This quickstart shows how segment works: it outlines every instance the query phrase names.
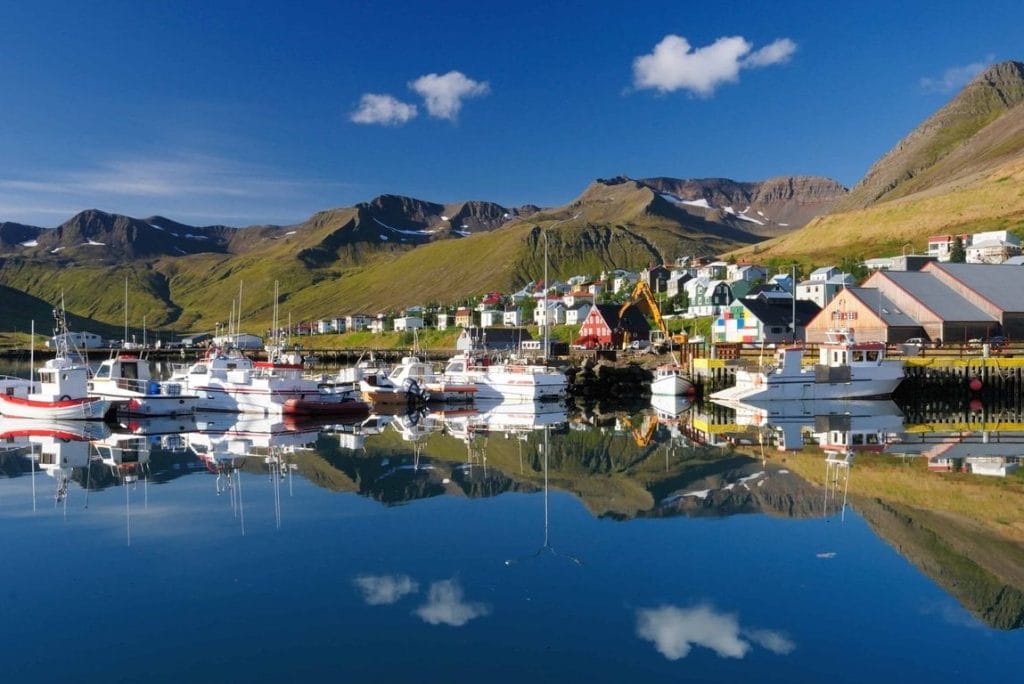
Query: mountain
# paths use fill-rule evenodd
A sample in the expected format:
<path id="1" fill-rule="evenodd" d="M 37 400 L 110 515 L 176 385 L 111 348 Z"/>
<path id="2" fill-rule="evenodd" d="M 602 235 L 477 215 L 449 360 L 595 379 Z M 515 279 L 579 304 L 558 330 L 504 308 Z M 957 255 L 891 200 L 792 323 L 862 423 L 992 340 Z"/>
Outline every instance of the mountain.
<path id="1" fill-rule="evenodd" d="M 773 237 L 804 225 L 816 216 L 826 213 L 846 194 L 846 189 L 834 180 L 818 177 L 785 176 L 758 182 L 738 182 L 727 179 L 697 179 L 649 178 L 640 181 L 683 209 L 711 221 L 743 228 L 753 234 Z"/>
<path id="2" fill-rule="evenodd" d="M 756 249 L 738 249 L 736 256 L 754 255 L 763 260 L 774 258 L 804 260 L 812 264 L 833 263 L 841 257 L 865 258 L 924 251 L 930 235 L 971 233 L 992 230 L 1011 230 L 1024 235 L 1024 63 L 1007 62 L 990 67 L 883 156 L 848 194 L 837 201 L 830 213 L 815 218 L 801 229 L 758 245 Z"/>
<path id="3" fill-rule="evenodd" d="M 1017 154 L 1024 145 L 1024 109 L 1017 107 L 1024 99 L 1024 63 L 1010 61 L 992 66 L 973 80 L 948 103 L 923 122 L 873 165 L 861 181 L 843 198 L 836 203 L 834 211 L 841 212 L 864 208 L 882 202 L 907 196 L 948 182 L 956 178 L 968 176 L 992 165 L 993 160 Z"/>

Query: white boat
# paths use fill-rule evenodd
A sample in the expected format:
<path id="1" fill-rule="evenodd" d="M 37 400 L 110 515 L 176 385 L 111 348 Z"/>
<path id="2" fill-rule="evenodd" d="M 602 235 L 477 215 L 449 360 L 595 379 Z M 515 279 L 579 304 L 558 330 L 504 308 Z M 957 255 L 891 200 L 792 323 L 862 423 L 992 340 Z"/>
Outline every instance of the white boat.
<path id="1" fill-rule="evenodd" d="M 684 374 L 684 368 L 674 363 L 657 366 L 655 370 L 654 378 L 651 384 L 651 393 L 655 396 L 669 396 L 676 397 L 685 396 L 693 392 L 693 386 L 690 380 Z"/>
<path id="2" fill-rule="evenodd" d="M 198 395 L 184 392 L 182 383 L 171 381 L 158 381 L 151 376 L 149 362 L 136 355 L 120 354 L 114 357 L 103 361 L 88 385 L 89 395 L 110 400 L 121 411 L 130 415 L 147 416 L 164 416 L 188 414 L 195 410 L 199 400 Z"/>
<path id="3" fill-rule="evenodd" d="M 319 381 L 304 376 L 301 356 L 295 353 L 284 353 L 271 349 L 268 362 L 255 362 L 235 350 L 224 351 L 212 346 L 206 357 L 184 368 L 176 369 L 169 381 L 181 384 L 185 391 L 199 395 L 196 411 L 223 411 L 272 415 L 323 415 L 336 416 L 365 415 L 369 410 L 367 405 L 356 397 L 354 391 L 323 385 Z"/>
<path id="4" fill-rule="evenodd" d="M 885 344 L 878 342 L 857 343 L 849 331 L 837 330 L 828 332 L 826 341 L 820 345 L 818 364 L 803 368 L 804 347 L 791 346 L 777 349 L 776 366 L 754 371 L 737 370 L 735 386 L 713 393 L 710 398 L 714 400 L 737 401 L 836 399 L 887 397 L 894 391 L 904 377 L 902 362 L 885 360 Z"/>
<path id="5" fill-rule="evenodd" d="M 544 365 L 523 363 L 507 360 L 491 363 L 489 359 L 473 353 L 459 353 L 449 360 L 442 374 L 444 381 L 459 384 L 472 384 L 477 388 L 477 399 L 489 399 L 523 401 L 539 401 L 564 397 L 567 387 L 567 379 L 564 373 L 557 369 Z"/>
<path id="6" fill-rule="evenodd" d="M 477 393 L 477 386 L 472 383 L 462 383 L 447 379 L 443 375 L 436 373 L 431 365 L 416 356 L 402 357 L 401 363 L 387 373 L 382 370 L 372 375 L 364 375 L 360 383 L 364 398 L 376 405 L 380 403 L 398 403 L 403 404 L 472 402 Z"/>
<path id="7" fill-rule="evenodd" d="M 3 390 L 0 394 L 0 414 L 11 417 L 56 420 L 102 420 L 110 407 L 110 401 L 101 398 L 89 396 L 87 385 L 90 374 L 88 366 L 69 349 L 66 321 L 63 308 L 54 310 L 56 325 L 54 339 L 58 341 L 57 355 L 35 370 L 39 381 L 6 378 L 3 382 Z"/>

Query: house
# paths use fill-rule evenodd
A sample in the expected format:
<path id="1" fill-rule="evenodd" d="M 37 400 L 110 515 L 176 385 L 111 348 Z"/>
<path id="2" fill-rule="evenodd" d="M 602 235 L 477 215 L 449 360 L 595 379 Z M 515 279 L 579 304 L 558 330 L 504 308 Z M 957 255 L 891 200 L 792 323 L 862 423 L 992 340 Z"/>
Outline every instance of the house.
<path id="1" fill-rule="evenodd" d="M 387 331 L 387 320 L 382 316 L 372 319 L 368 327 L 370 331 L 375 334 L 380 334 Z"/>
<path id="2" fill-rule="evenodd" d="M 346 322 L 344 317 L 336 317 L 330 320 L 333 332 L 338 333 L 344 333 L 346 330 Z"/>
<path id="3" fill-rule="evenodd" d="M 752 284 L 764 280 L 767 276 L 767 270 L 763 267 L 752 264 L 744 264 L 739 263 L 727 265 L 726 279 L 731 282 L 742 281 Z"/>
<path id="4" fill-rule="evenodd" d="M 580 325 L 586 318 L 592 306 L 592 304 L 588 302 L 584 302 L 573 307 L 565 308 L 565 324 L 570 325 Z"/>
<path id="5" fill-rule="evenodd" d="M 463 330 L 456 342 L 456 348 L 460 351 L 468 351 L 474 349 L 484 349 L 498 351 L 511 351 L 519 349 L 522 342 L 534 339 L 526 328 L 484 328 L 470 327 Z"/>
<path id="6" fill-rule="evenodd" d="M 503 324 L 503 312 L 495 309 L 488 309 L 480 312 L 480 323 L 481 327 L 488 328 L 494 327 Z"/>
<path id="7" fill-rule="evenodd" d="M 768 282 L 771 284 L 775 284 L 780 286 L 786 291 L 791 293 L 794 292 L 794 277 L 789 273 L 779 273 L 770 278 Z"/>
<path id="8" fill-rule="evenodd" d="M 523 314 L 521 309 L 517 308 L 510 308 L 503 311 L 502 321 L 503 325 L 509 327 L 519 327 L 523 325 Z"/>
<path id="9" fill-rule="evenodd" d="M 373 319 L 371 316 L 364 314 L 354 314 L 345 317 L 345 322 L 346 330 L 353 332 L 355 332 L 367 329 Z"/>
<path id="10" fill-rule="evenodd" d="M 454 324 L 454 316 L 445 312 L 439 312 L 436 317 L 436 329 L 441 330 L 447 329 L 449 327 Z"/>
<path id="11" fill-rule="evenodd" d="M 841 273 L 836 269 L 830 267 L 826 269 L 817 269 L 812 273 L 812 277 L 797 284 L 796 296 L 798 300 L 809 300 L 815 302 L 821 309 L 841 290 L 856 283 L 850 274 Z M 823 277 L 826 273 L 828 277 Z"/>
<path id="12" fill-rule="evenodd" d="M 944 262 L 949 260 L 951 252 L 957 238 L 961 239 L 961 243 L 965 249 L 970 244 L 971 240 L 970 236 L 966 234 L 962 234 L 957 236 L 947 235 L 930 236 L 928 239 L 928 245 L 927 254 Z"/>
<path id="13" fill-rule="evenodd" d="M 697 268 L 697 277 L 703 277 L 709 280 L 723 280 L 727 277 L 728 263 L 724 261 L 713 261 Z"/>
<path id="14" fill-rule="evenodd" d="M 1019 467 L 1019 463 L 1009 461 L 1006 457 L 1000 456 L 969 456 L 964 459 L 965 463 L 965 469 L 969 472 L 974 474 L 1001 477 L 1005 477 L 1010 474 L 1014 473 Z"/>
<path id="15" fill-rule="evenodd" d="M 685 291 L 683 288 L 684 284 L 693 277 L 690 273 L 676 270 L 673 270 L 666 284 L 666 295 L 670 298 L 675 298 Z"/>
<path id="16" fill-rule="evenodd" d="M 334 332 L 333 324 L 331 320 L 321 319 L 316 322 L 315 329 L 316 334 L 326 334 Z"/>
<path id="17" fill-rule="evenodd" d="M 670 272 L 665 266 L 657 265 L 642 270 L 639 275 L 639 279 L 647 283 L 650 290 L 655 293 L 661 292 L 665 291 Z"/>
<path id="18" fill-rule="evenodd" d="M 566 308 L 560 300 L 549 300 L 546 302 L 540 302 L 534 310 L 534 323 L 539 326 L 548 325 L 560 325 L 565 323 L 565 314 Z"/>
<path id="19" fill-rule="evenodd" d="M 588 285 L 587 289 L 591 296 L 591 297 L 595 299 L 603 293 L 604 289 L 604 284 L 599 282 L 595 282 Z"/>
<path id="20" fill-rule="evenodd" d="M 562 302 L 566 308 L 570 308 L 575 307 L 583 303 L 593 303 L 593 297 L 587 292 L 571 292 L 562 296 Z"/>
<path id="21" fill-rule="evenodd" d="M 459 307 L 456 311 L 454 317 L 456 327 L 469 328 L 472 324 L 472 310 L 467 307 Z"/>
<path id="22" fill-rule="evenodd" d="M 632 289 L 639 280 L 638 274 L 626 272 L 616 276 L 612 279 L 611 288 L 613 293 L 623 292 Z"/>
<path id="23" fill-rule="evenodd" d="M 920 322 L 877 287 L 846 288 L 826 305 L 816 317 L 807 324 L 806 341 L 819 343 L 825 341 L 829 330 L 840 329 L 852 330 L 857 340 L 890 343 L 898 343 L 914 337 L 928 337 Z"/>
<path id="24" fill-rule="evenodd" d="M 820 313 L 821 308 L 813 302 L 805 300 L 796 300 L 795 305 L 790 294 L 786 293 L 785 299 L 769 296 L 734 300 L 712 324 L 712 340 L 716 343 L 734 343 L 773 344 L 805 339 L 806 325 Z M 795 335 L 793 330 L 795 313 Z"/>
<path id="25" fill-rule="evenodd" d="M 626 306 L 620 319 L 619 313 L 622 306 L 611 304 L 595 304 L 590 310 L 582 323 L 577 343 L 607 347 L 620 347 L 625 340 L 647 340 L 650 336 L 650 328 L 648 322 L 636 306 Z"/>
<path id="26" fill-rule="evenodd" d="M 1018 238 L 1006 230 L 977 233 L 972 236 L 970 246 L 965 248 L 965 263 L 990 264 L 998 264 L 1006 262 L 1010 258 L 1021 255 L 1021 244 Z"/>
<path id="27" fill-rule="evenodd" d="M 686 313 L 698 316 L 711 316 L 716 315 L 733 300 L 731 289 L 726 282 L 717 280 L 710 280 L 702 275 L 687 282 L 684 287 L 688 297 L 689 305 Z"/>
<path id="28" fill-rule="evenodd" d="M 422 317 L 418 316 L 407 316 L 396 317 L 393 322 L 393 327 L 394 331 L 399 332 L 411 330 L 419 330 L 424 328 L 424 321 Z"/>
<path id="29" fill-rule="evenodd" d="M 500 304 L 502 297 L 501 293 L 493 292 L 484 296 L 476 308 L 481 312 L 489 308 L 492 308 Z"/>

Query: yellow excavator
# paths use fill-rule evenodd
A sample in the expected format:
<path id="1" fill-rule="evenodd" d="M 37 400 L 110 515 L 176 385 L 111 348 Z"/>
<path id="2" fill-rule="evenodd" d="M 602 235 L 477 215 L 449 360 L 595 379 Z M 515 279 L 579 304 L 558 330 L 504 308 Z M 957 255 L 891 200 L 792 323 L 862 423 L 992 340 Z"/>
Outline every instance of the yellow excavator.
<path id="1" fill-rule="evenodd" d="M 654 298 L 653 294 L 646 282 L 640 280 L 634 288 L 630 296 L 619 309 L 618 316 L 620 321 L 630 306 L 635 306 L 647 317 L 652 318 L 660 335 L 660 340 L 652 334 L 652 344 L 663 348 L 670 345 L 680 347 L 687 344 L 688 337 L 685 333 L 671 334 L 668 330 L 657 303 Z M 624 345 L 628 344 L 628 333 L 623 335 L 623 341 Z"/>

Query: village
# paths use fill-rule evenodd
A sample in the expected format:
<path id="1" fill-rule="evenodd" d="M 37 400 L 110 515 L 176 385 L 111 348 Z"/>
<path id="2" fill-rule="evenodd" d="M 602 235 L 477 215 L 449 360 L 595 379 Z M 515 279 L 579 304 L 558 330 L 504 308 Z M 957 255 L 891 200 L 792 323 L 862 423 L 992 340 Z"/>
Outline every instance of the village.
<path id="1" fill-rule="evenodd" d="M 830 329 L 843 328 L 854 332 L 859 340 L 929 348 L 955 344 L 1000 347 L 1007 339 L 1024 337 L 1024 269 L 1008 267 L 1024 265 L 1019 238 L 1005 230 L 962 235 L 930 236 L 925 253 L 913 253 L 909 244 L 899 256 L 868 259 L 845 272 L 832 264 L 813 269 L 803 279 L 797 264 L 772 274 L 767 266 L 742 260 L 728 261 L 682 256 L 670 265 L 655 265 L 637 272 L 616 269 L 594 276 L 576 275 L 562 282 L 532 282 L 512 294 L 492 292 L 456 307 L 416 305 L 397 313 L 356 313 L 297 324 L 292 333 L 302 336 L 364 331 L 376 333 L 462 328 L 457 346 L 461 349 L 483 342 L 493 350 L 541 349 L 531 330 L 568 328 L 571 339 L 553 340 L 549 352 L 558 354 L 558 345 L 584 349 L 644 349 L 668 331 L 688 333 L 690 340 L 713 344 L 768 345 L 796 341 L 821 343 Z M 642 312 L 652 313 L 636 292 L 649 292 L 667 331 L 653 330 Z"/>

